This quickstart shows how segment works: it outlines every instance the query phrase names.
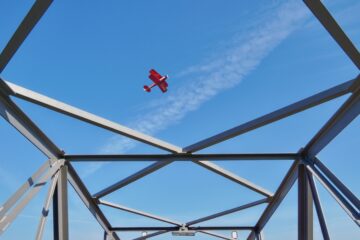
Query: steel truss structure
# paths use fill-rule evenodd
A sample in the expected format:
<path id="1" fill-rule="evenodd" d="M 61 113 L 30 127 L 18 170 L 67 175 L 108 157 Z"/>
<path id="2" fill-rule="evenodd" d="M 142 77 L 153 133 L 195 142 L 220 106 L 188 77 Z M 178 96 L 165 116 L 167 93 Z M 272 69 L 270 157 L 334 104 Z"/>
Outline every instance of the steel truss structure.
<path id="1" fill-rule="evenodd" d="M 42 152 L 49 159 L 0 207 L 0 235 L 5 231 L 29 202 L 48 181 L 50 184 L 43 207 L 36 235 L 37 240 L 42 238 L 51 203 L 53 203 L 54 239 L 65 240 L 69 239 L 68 226 L 67 182 L 69 182 L 94 217 L 104 230 L 104 239 L 119 240 L 118 231 L 152 231 L 147 235 L 135 239 L 146 239 L 174 231 L 194 231 L 222 239 L 233 239 L 211 231 L 218 230 L 251 230 L 248 240 L 263 239 L 262 231 L 293 185 L 298 179 L 298 240 L 313 240 L 313 204 L 317 213 L 324 240 L 330 238 L 314 179 L 314 176 L 339 204 L 356 224 L 360 227 L 360 201 L 317 157 L 318 153 L 360 114 L 360 74 L 353 79 L 270 113 L 183 148 L 171 144 L 128 128 L 119 124 L 89 113 L 56 100 L 0 79 L 0 115 Z M 103 197 L 156 171 L 176 161 L 190 161 L 265 196 L 260 200 L 184 223 L 165 218 L 117 204 L 105 201 Z M 69 155 L 59 149 L 13 101 L 11 97 L 19 98 L 94 125 L 167 151 L 170 154 L 108 155 Z M 239 153 L 235 154 L 195 154 L 198 151 L 301 112 L 344 95 L 349 95 L 345 102 L 309 142 L 298 153 L 258 154 Z M 90 161 L 155 161 L 151 165 L 116 183 L 94 194 L 89 192 L 73 167 L 71 162 L 87 162 Z M 281 160 L 294 161 L 275 193 L 269 191 L 211 162 L 223 160 L 239 161 L 244 160 Z M 306 5 L 356 66 L 360 70 L 360 53 L 343 31 L 322 3 L 318 0 L 304 0 Z M 51 4 L 52 0 L 36 0 L 34 4 L 0 55 L 0 71 L 1 73 L 27 36 Z M 111 225 L 98 205 L 106 206 L 170 224 L 170 227 L 120 227 Z M 255 226 L 222 226 L 202 227 L 197 224 L 256 206 L 262 204 L 268 204 Z"/>

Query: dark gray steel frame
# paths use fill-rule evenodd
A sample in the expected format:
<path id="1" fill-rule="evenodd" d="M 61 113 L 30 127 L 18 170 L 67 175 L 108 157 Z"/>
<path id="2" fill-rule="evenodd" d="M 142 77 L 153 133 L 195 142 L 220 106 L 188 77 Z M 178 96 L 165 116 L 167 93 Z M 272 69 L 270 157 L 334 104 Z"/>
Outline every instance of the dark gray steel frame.
<path id="1" fill-rule="evenodd" d="M 156 231 L 138 239 L 146 239 L 184 228 L 218 238 L 231 240 L 231 238 L 212 232 L 214 230 L 247 230 L 251 232 L 247 240 L 262 239 L 264 227 L 298 178 L 298 239 L 313 240 L 313 202 L 316 209 L 324 239 L 330 239 L 325 219 L 313 176 L 324 186 L 355 223 L 360 227 L 360 200 L 315 156 L 360 114 L 360 74 L 356 78 L 253 120 L 186 147 L 182 148 L 133 130 L 116 123 L 92 114 L 11 83 L 0 78 L 0 115 L 49 158 L 0 208 L 0 235 L 4 232 L 28 203 L 48 181 L 51 181 L 40 218 L 36 239 L 41 240 L 52 199 L 54 214 L 54 239 L 68 240 L 69 236 L 68 231 L 67 180 L 71 184 L 88 209 L 104 230 L 104 238 L 119 239 L 117 231 Z M 263 199 L 184 223 L 168 219 L 138 210 L 105 201 L 103 197 L 175 161 L 190 161 L 263 195 Z M 23 99 L 61 113 L 170 152 L 169 154 L 107 155 L 68 155 L 57 147 L 17 105 L 11 100 L 11 96 Z M 305 147 L 297 153 L 246 153 L 224 154 L 195 154 L 195 152 L 316 106 L 344 95 L 350 95 L 345 102 Z M 90 193 L 72 166 L 71 162 L 88 162 L 90 161 L 155 161 L 152 165 L 92 195 Z M 244 160 L 248 161 L 269 160 L 294 160 L 292 165 L 275 193 L 270 192 L 233 173 L 214 164 L 208 161 L 235 161 Z M 360 68 L 360 53 L 322 3 L 318 0 L 305 0 L 303 1 L 359 70 Z M 36 0 L 34 4 L 0 55 L 0 74 L 6 66 L 31 31 L 51 4 L 53 0 Z M 99 205 L 103 205 L 167 223 L 171 225 L 167 227 L 113 227 L 102 212 Z M 264 203 L 268 204 L 255 226 L 193 226 L 193 225 L 259 205 Z"/>

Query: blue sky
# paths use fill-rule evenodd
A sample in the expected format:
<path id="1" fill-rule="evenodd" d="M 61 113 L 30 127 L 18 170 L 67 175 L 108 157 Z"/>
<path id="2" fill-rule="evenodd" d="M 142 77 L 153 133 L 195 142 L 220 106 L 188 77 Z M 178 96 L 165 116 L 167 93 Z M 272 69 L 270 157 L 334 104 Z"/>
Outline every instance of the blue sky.
<path id="1" fill-rule="evenodd" d="M 181 1 L 109 1 L 105 4 L 97 1 L 77 2 L 65 0 L 55 1 L 1 75 L 4 79 L 183 147 L 318 92 L 356 77 L 359 72 L 356 68 L 307 9 L 301 1 L 224 1 L 217 0 Z M 187 221 L 260 199 L 261 196 L 190 163 L 174 163 L 106 197 L 107 200 L 181 221 Z M 262 152 L 295 152 L 303 147 L 344 101 L 346 96 L 336 100 L 201 151 L 205 153 Z M 160 150 L 128 140 L 111 133 L 20 100 L 15 100 L 58 146 L 68 153 L 164 153 Z M 0 201 L 4 202 L 46 159 L 42 154 L 2 119 L 0 121 L 1 142 L 0 179 Z M 359 178 L 356 173 L 360 166 L 356 153 L 360 131 L 360 119 L 356 120 L 318 156 L 358 196 L 360 195 Z M 275 162 L 218 162 L 219 165 L 272 191 L 276 189 L 291 163 Z M 150 163 L 128 163 L 108 164 L 74 164 L 92 193 L 143 168 Z M 265 229 L 266 239 L 296 239 L 296 184 Z M 335 239 L 356 239 L 360 237 L 359 229 L 319 184 L 320 196 L 323 202 L 331 236 Z M 103 232 L 71 189 L 70 192 L 70 239 L 99 239 Z M 358 48 L 360 44 L 360 3 L 354 0 L 338 1 L 324 2 Z M 26 238 L 35 234 L 38 219 L 46 190 L 44 189 L 31 203 L 3 236 L 4 240 Z M 0 48 L 2 49 L 33 2 L 4 0 L 0 2 L 0 9 L 5 9 L 0 16 Z M 161 225 L 157 222 L 115 210 L 102 208 L 114 226 Z M 259 207 L 211 221 L 207 225 L 235 224 L 254 225 L 265 206 Z M 148 72 L 151 68 L 170 75 L 168 92 L 164 94 L 156 90 L 149 95 L 142 90 L 142 86 L 149 83 Z M 318 223 L 315 217 L 316 239 L 321 239 Z M 44 238 L 51 239 L 51 219 Z M 240 231 L 240 239 L 245 239 L 248 233 Z M 193 239 L 210 239 L 199 234 Z M 139 234 L 123 234 L 125 239 Z M 171 235 L 165 235 L 157 239 L 169 239 Z"/>

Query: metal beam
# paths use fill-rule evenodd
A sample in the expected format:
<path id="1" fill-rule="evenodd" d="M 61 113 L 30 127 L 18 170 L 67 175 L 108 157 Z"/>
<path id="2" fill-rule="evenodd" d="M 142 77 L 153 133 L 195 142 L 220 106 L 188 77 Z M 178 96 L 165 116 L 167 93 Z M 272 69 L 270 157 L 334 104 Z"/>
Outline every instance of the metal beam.
<path id="1" fill-rule="evenodd" d="M 167 161 L 159 161 L 147 167 L 124 179 L 104 189 L 93 195 L 94 198 L 99 198 L 103 197 L 140 179 L 152 173 L 173 162 L 174 161 Z M 235 174 L 220 167 L 213 163 L 206 161 L 193 161 L 197 164 L 226 178 L 235 182 L 251 189 L 259 193 L 268 197 L 272 197 L 272 193 L 260 187 L 259 187 L 245 179 L 240 177 Z"/>
<path id="2" fill-rule="evenodd" d="M 338 178 L 317 158 L 316 157 L 314 162 L 316 166 L 317 167 L 318 167 L 325 176 L 337 187 L 352 204 L 356 207 L 359 212 L 360 210 L 360 201 Z"/>
<path id="3" fill-rule="evenodd" d="M 314 95 L 272 112 L 228 130 L 196 143 L 186 147 L 183 150 L 183 152 L 194 152 L 211 146 L 237 136 L 264 126 L 308 109 L 341 96 L 349 93 L 354 82 L 354 79 Z"/>
<path id="4" fill-rule="evenodd" d="M 8 63 L 19 48 L 28 35 L 46 11 L 51 4 L 53 0 L 36 0 L 32 7 L 23 20 L 5 47 L 2 51 L 0 55 L 0 73 L 2 72 Z"/>
<path id="5" fill-rule="evenodd" d="M 196 161 L 195 163 L 206 168 L 207 169 L 220 175 L 228 179 L 246 187 L 254 191 L 267 197 L 272 197 L 273 193 L 248 181 L 248 180 L 238 176 L 229 171 L 222 168 L 210 162 L 206 161 Z"/>
<path id="6" fill-rule="evenodd" d="M 360 69 L 360 54 L 358 50 L 357 50 L 355 46 L 347 36 L 327 9 L 320 0 L 304 0 L 304 2 L 328 32 L 343 50 L 355 65 Z"/>
<path id="7" fill-rule="evenodd" d="M 173 162 L 174 161 L 158 161 L 151 165 L 124 179 L 104 189 L 93 195 L 93 197 L 98 199 L 115 191 L 148 175 Z M 247 187 L 268 197 L 272 197 L 272 193 L 253 184 L 245 179 L 238 176 L 216 165 L 216 164 L 205 161 L 195 162 L 201 166 L 235 182 Z"/>
<path id="8" fill-rule="evenodd" d="M 91 124 L 111 131 L 128 137 L 165 150 L 171 152 L 178 153 L 182 152 L 182 149 L 164 141 L 155 138 L 126 127 L 119 124 L 77 108 L 35 92 L 19 86 L 9 82 L 6 83 L 12 91 L 14 96 L 34 103 L 44 107 L 69 116 Z"/>
<path id="9" fill-rule="evenodd" d="M 235 230 L 252 230 L 255 228 L 252 226 L 195 226 L 193 227 L 188 227 L 188 230 L 199 231 L 216 231 Z M 140 227 L 115 227 L 110 230 L 114 231 L 118 231 L 118 232 L 122 231 L 126 232 L 137 231 L 175 231 L 179 230 L 179 227 L 166 227 L 162 226 L 156 227 L 149 227 L 144 226 Z"/>
<path id="10" fill-rule="evenodd" d="M 137 237 L 139 238 L 135 238 L 132 240 L 145 240 L 156 236 L 170 232 L 171 231 L 165 230 L 160 230 L 162 231 L 157 231 L 149 234 L 145 236 Z"/>
<path id="11" fill-rule="evenodd" d="M 58 173 L 56 174 L 55 174 L 49 187 L 48 191 L 43 208 L 41 214 L 40 220 L 37 231 L 35 239 L 38 240 L 42 240 L 44 230 L 47 218 L 48 215 L 51 202 L 52 199 L 54 194 L 58 179 L 59 173 Z"/>
<path id="12" fill-rule="evenodd" d="M 99 198 L 103 197 L 140 179 L 152 173 L 173 162 L 174 161 L 170 159 L 162 158 L 162 161 L 158 161 L 147 167 L 124 179 L 98 192 L 93 195 L 94 198 Z M 233 181 L 251 189 L 259 193 L 268 197 L 272 196 L 272 193 L 252 183 L 247 180 L 236 175 L 227 170 L 223 169 L 215 164 L 207 161 L 193 161 L 196 163 L 205 168 Z M 293 157 L 297 155 L 293 154 L 285 156 L 288 157 Z M 236 157 L 235 155 L 230 157 Z"/>
<path id="13" fill-rule="evenodd" d="M 76 192 L 94 217 L 112 240 L 120 240 L 116 233 L 111 230 L 111 226 L 110 224 L 101 210 L 98 206 L 94 201 L 91 196 L 84 184 L 79 177 L 75 170 L 69 162 L 68 165 L 68 180 L 73 187 Z"/>
<path id="14" fill-rule="evenodd" d="M 217 233 L 206 231 L 197 231 L 199 232 L 207 235 L 212 236 L 216 238 L 218 238 L 226 240 L 234 240 L 233 238 L 222 235 L 221 235 Z"/>
<path id="15" fill-rule="evenodd" d="M 306 166 L 300 163 L 298 173 L 298 240 L 313 240 L 313 199 L 311 194 L 310 187 L 308 179 L 306 172 Z"/>
<path id="16" fill-rule="evenodd" d="M 117 204 L 112 203 L 100 199 L 99 201 L 99 205 L 100 204 L 114 208 L 118 209 L 135 214 L 149 218 L 157 220 L 163 222 L 179 226 L 182 226 L 182 223 L 168 219 L 158 216 L 148 213 L 134 209 L 124 206 Z"/>
<path id="17" fill-rule="evenodd" d="M 14 205 L 37 181 L 46 170 L 52 166 L 52 165 L 56 160 L 51 159 L 47 161 L 45 161 L 45 162 L 32 176 L 28 178 L 26 182 L 0 207 L 0 218 L 1 220 L 4 216 Z"/>
<path id="18" fill-rule="evenodd" d="M 106 201 L 102 200 L 99 200 L 99 204 L 101 204 L 115 208 L 129 212 L 161 221 L 179 226 L 181 228 L 182 224 L 178 222 L 172 221 L 174 220 L 164 219 L 164 218 L 140 211 L 126 207 L 116 204 L 110 203 Z M 268 199 L 263 199 L 265 200 L 260 200 L 256 202 L 245 205 L 240 207 L 233 211 L 232 212 L 237 211 L 257 205 L 268 201 Z M 230 238 L 214 233 L 203 230 L 198 231 L 221 239 L 227 239 L 232 240 L 232 238 Z M 141 237 L 135 239 L 147 239 L 147 238 L 156 236 L 168 232 L 167 230 L 163 230 L 150 234 L 143 238 Z M 229 211 L 226 211 L 229 213 L 224 213 L 220 215 L 217 216 L 217 217 L 232 213 Z M 193 223 L 192 224 L 192 225 L 197 223 L 204 222 L 202 221 L 197 221 Z M 189 224 L 185 224 L 186 226 L 191 225 Z M 214 216 L 212 219 L 215 218 Z M 150 229 L 145 229 L 148 230 Z"/>
<path id="19" fill-rule="evenodd" d="M 167 162 L 165 161 L 161 161 L 153 164 L 145 168 L 126 178 L 104 189 L 93 195 L 94 198 L 100 198 L 113 192 L 128 185 L 129 184 L 134 182 L 141 178 L 142 178 L 163 167 L 171 163 L 171 161 Z"/>
<path id="20" fill-rule="evenodd" d="M 263 233 L 261 232 L 256 232 L 256 240 L 264 240 Z"/>
<path id="21" fill-rule="evenodd" d="M 307 165 L 307 169 L 316 177 L 323 186 L 338 203 L 354 222 L 359 226 L 360 226 L 360 215 L 358 211 L 348 202 L 347 201 L 338 191 L 324 176 L 324 175 L 311 165 Z"/>
<path id="22" fill-rule="evenodd" d="M 46 183 L 58 170 L 64 163 L 64 160 L 57 160 L 52 166 L 48 171 L 49 172 L 44 173 L 37 183 L 33 186 L 31 190 L 27 193 L 17 205 L 13 207 L 9 213 L 5 215 L 1 220 L 0 218 L 0 235 L 6 231 L 6 230 L 9 226 L 15 219 L 25 207 L 36 195 L 40 190 Z"/>
<path id="23" fill-rule="evenodd" d="M 295 153 L 241 153 L 239 154 L 137 154 L 107 155 L 65 155 L 64 158 L 71 162 L 105 162 L 132 161 L 130 162 L 139 161 L 200 161 L 205 159 L 209 161 L 239 161 L 268 160 L 293 160 L 297 158 L 299 154 Z"/>
<path id="24" fill-rule="evenodd" d="M 15 103 L 13 103 L 11 99 L 0 91 L 0 115 L 7 121 L 42 152 L 49 158 L 54 158 L 56 159 L 61 157 L 64 154 L 32 121 L 26 115 Z M 2 81 L 0 78 L 0 82 Z"/>
<path id="25" fill-rule="evenodd" d="M 312 175 L 311 172 L 307 171 L 306 171 L 308 179 L 312 194 L 314 202 L 315 207 L 320 225 L 323 237 L 324 240 L 330 240 L 330 238 L 327 227 L 325 218 L 323 213 L 321 204 L 318 192 Z"/>
<path id="26" fill-rule="evenodd" d="M 53 217 L 54 221 L 53 222 L 54 229 L 53 230 L 54 240 L 69 240 L 68 212 L 68 201 L 67 178 L 67 166 L 65 165 L 59 169 L 59 175 L 56 186 L 53 199 L 53 210 L 54 208 Z"/>
<path id="27" fill-rule="evenodd" d="M 246 209 L 252 207 L 265 203 L 269 202 L 270 200 L 269 198 L 266 198 L 250 203 L 234 208 L 224 211 L 214 214 L 204 217 L 186 223 L 186 226 L 189 226 L 203 222 L 216 218 L 217 218 L 230 214 Z"/>
<path id="28" fill-rule="evenodd" d="M 13 84 L 3 82 L 0 78 L 0 114 L 49 158 L 60 158 L 64 153 L 54 145 L 47 137 L 11 100 L 8 95 L 12 95 L 86 122 L 174 153 L 180 154 L 164 155 L 73 155 L 66 156 L 73 161 L 89 160 L 94 161 L 130 161 L 147 161 L 157 161 L 157 162 L 127 178 L 94 195 L 98 198 L 104 196 L 141 178 L 175 161 L 191 161 L 216 173 L 268 197 L 273 196 L 270 192 L 210 162 L 202 160 L 291 160 L 299 155 L 273 154 L 181 154 L 184 152 L 194 152 L 279 120 L 353 91 L 352 95 L 330 120 L 310 142 L 306 147 L 304 152 L 306 157 L 313 158 L 354 119 L 360 114 L 360 88 L 354 90 L 355 80 L 347 82 L 246 123 L 222 133 L 189 146 L 183 149 L 152 137 L 135 131 L 105 119 Z M 296 161 L 292 166 L 265 210 L 255 227 L 224 226 L 206 227 L 189 227 L 189 229 L 225 239 L 232 239 L 205 231 L 210 230 L 252 230 L 248 239 L 261 238 L 260 232 L 273 214 L 294 183 L 299 174 L 299 239 L 312 239 L 312 202 L 309 187 L 312 191 L 317 212 L 323 217 L 313 178 L 308 173 L 306 166 L 310 170 L 359 226 L 359 214 L 353 207 L 341 194 L 345 195 L 352 204 L 359 209 L 359 199 L 338 179 L 323 165 L 315 161 L 316 166 L 334 183 L 341 193 L 314 167 L 301 165 Z M 68 239 L 66 171 L 67 167 L 63 167 L 64 159 L 56 162 L 46 174 L 42 175 L 46 168 L 41 168 L 28 183 L 24 184 L 0 210 L 0 234 L 3 232 L 52 175 L 61 167 L 56 197 L 54 216 L 59 222 L 55 222 L 55 239 Z M 179 223 L 150 214 L 100 200 L 93 199 L 73 168 L 69 164 L 69 181 L 85 204 L 109 236 L 114 239 L 119 239 L 114 231 L 136 231 L 142 230 L 159 231 L 138 239 L 144 239 L 178 229 L 178 227 L 132 227 L 112 228 L 110 224 L 97 205 L 99 203 L 137 214 L 180 226 Z M 24 40 L 52 2 L 51 0 L 37 0 L 12 37 L 0 55 L 0 73 L 4 69 Z M 303 0 L 358 68 L 360 69 L 360 54 L 355 47 L 319 0 Z M 189 222 L 191 225 L 235 212 L 259 203 L 252 203 Z M 44 209 L 48 209 L 53 189 L 57 185 L 53 183 L 50 187 L 45 204 Z M 13 209 L 10 208 L 33 186 L 26 197 Z M 43 229 L 42 217 L 37 236 L 41 238 Z M 39 183 L 35 185 L 32 181 L 39 179 Z M 325 220 L 321 221 L 319 216 L 320 224 L 325 224 Z M 356 80 L 359 87 L 360 76 Z M 262 203 L 267 199 L 256 201 Z M 5 215 L 11 209 L 10 215 Z M 274 159 L 280 155 L 281 159 Z"/>
<path id="29" fill-rule="evenodd" d="M 288 172 L 281 183 L 279 187 L 275 193 L 271 201 L 262 214 L 260 218 L 255 226 L 255 228 L 259 232 L 261 232 L 265 226 L 279 206 L 295 182 L 298 176 L 298 170 L 299 160 L 297 160 L 297 161 L 293 163 Z M 253 231 L 252 231 L 247 239 L 250 240 L 254 240 L 256 236 L 255 232 Z"/>
<path id="30" fill-rule="evenodd" d="M 346 127 L 359 115 L 360 111 L 360 75 L 358 75 L 355 85 L 357 88 L 344 104 L 341 106 L 331 118 L 322 128 L 311 140 L 304 149 L 304 154 L 309 158 L 313 158 L 335 138 L 342 130 Z"/>

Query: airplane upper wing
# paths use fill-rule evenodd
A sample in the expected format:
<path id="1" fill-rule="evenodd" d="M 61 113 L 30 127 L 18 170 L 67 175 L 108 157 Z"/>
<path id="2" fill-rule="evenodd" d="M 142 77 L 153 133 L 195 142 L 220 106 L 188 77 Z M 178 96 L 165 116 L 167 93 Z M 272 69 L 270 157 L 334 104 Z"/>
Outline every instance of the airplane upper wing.
<path id="1" fill-rule="evenodd" d="M 162 77 L 160 74 L 153 69 L 152 69 L 148 72 L 150 73 L 149 77 L 154 83 L 158 84 L 160 81 L 160 80 Z"/>

